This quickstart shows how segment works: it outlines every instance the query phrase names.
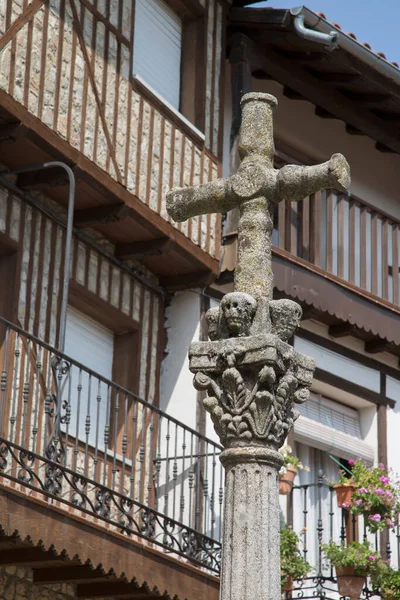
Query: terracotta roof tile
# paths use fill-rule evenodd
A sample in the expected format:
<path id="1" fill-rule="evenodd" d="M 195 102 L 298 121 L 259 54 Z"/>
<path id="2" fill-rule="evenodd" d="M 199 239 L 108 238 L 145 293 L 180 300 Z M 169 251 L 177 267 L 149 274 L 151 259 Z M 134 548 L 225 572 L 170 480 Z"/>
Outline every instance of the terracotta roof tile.
<path id="1" fill-rule="evenodd" d="M 398 69 L 400 69 L 399 63 L 389 61 L 386 56 L 383 52 L 377 52 L 373 51 L 370 44 L 366 42 L 363 43 L 359 41 L 354 33 L 350 32 L 344 34 L 357 41 L 362 45 L 373 53 L 380 58 L 384 60 Z M 314 14 L 319 17 L 330 23 L 335 27 L 341 31 L 342 31 L 342 27 L 338 23 L 329 21 L 325 14 L 321 12 L 315 12 Z"/>

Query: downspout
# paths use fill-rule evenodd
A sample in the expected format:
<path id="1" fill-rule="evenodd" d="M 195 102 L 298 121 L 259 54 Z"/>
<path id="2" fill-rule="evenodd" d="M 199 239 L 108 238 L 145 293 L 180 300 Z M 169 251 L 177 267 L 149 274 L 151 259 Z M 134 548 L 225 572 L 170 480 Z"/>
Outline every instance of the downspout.
<path id="1" fill-rule="evenodd" d="M 298 36 L 306 40 L 324 45 L 325 49 L 329 51 L 332 51 L 338 47 L 339 41 L 339 34 L 333 30 L 327 33 L 325 33 L 309 29 L 305 25 L 305 18 L 303 13 L 302 15 L 303 7 L 297 7 L 290 10 L 291 15 L 294 17 L 293 21 L 294 29 Z"/>

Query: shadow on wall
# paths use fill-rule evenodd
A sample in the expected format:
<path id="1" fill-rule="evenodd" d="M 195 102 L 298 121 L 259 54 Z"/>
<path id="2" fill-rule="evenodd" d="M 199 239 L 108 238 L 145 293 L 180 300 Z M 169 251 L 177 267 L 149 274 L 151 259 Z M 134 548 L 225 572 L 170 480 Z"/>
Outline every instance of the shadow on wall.
<path id="1" fill-rule="evenodd" d="M 188 349 L 191 342 L 199 339 L 200 315 L 200 295 L 192 291 L 176 292 L 166 312 L 166 320 L 165 325 L 168 338 L 166 351 L 167 355 L 162 363 L 161 372 L 160 408 L 189 426 L 195 428 L 196 404 L 196 392 L 192 384 L 193 377 L 189 370 Z"/>

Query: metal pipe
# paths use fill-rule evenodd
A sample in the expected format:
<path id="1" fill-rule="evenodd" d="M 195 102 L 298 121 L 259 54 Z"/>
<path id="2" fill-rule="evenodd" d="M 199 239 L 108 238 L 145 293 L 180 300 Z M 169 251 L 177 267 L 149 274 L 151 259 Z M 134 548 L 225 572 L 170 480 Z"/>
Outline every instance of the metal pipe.
<path id="1" fill-rule="evenodd" d="M 304 7 L 298 7 L 290 10 L 291 15 L 294 16 L 293 24 L 296 32 L 299 36 L 306 40 L 324 45 L 326 50 L 332 51 L 338 47 L 339 39 L 338 33 L 332 30 L 328 32 L 321 32 L 309 29 L 305 26 L 305 17 L 302 13 Z"/>
<path id="2" fill-rule="evenodd" d="M 71 252 L 72 242 L 75 193 L 75 177 L 71 168 L 63 162 L 59 161 L 51 161 L 43 163 L 15 169 L 7 169 L 0 172 L 0 176 L 4 176 L 12 174 L 18 174 L 42 170 L 57 167 L 64 169 L 67 174 L 69 181 L 69 192 L 68 203 L 67 226 L 65 248 L 64 271 L 62 290 L 62 296 L 60 318 L 59 336 L 58 343 L 58 350 L 64 353 L 65 343 L 66 325 L 68 301 Z"/>

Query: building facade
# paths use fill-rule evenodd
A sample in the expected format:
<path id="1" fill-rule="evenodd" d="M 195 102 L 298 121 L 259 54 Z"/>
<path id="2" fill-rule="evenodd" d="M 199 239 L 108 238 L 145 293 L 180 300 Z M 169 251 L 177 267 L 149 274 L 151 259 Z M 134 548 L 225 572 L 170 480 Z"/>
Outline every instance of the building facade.
<path id="1" fill-rule="evenodd" d="M 3 2 L 0 12 L 0 266 L 5 284 L 0 295 L 1 374 L 0 471 L 0 598 L 103 598 L 217 598 L 223 495 L 223 473 L 217 457 L 221 449 L 188 370 L 187 349 L 191 341 L 208 338 L 204 315 L 231 287 L 236 251 L 237 215 L 206 215 L 177 225 L 166 214 L 165 197 L 169 187 L 197 184 L 228 175 L 238 164 L 235 146 L 240 120 L 239 97 L 249 90 L 273 93 L 279 101 L 275 115 L 276 169 L 288 163 L 314 164 L 342 151 L 352 167 L 352 186 L 349 194 L 321 193 L 294 205 L 283 201 L 275 210 L 274 237 L 275 297 L 288 296 L 303 305 L 303 321 L 293 341 L 297 349 L 316 358 L 317 369 L 310 402 L 303 408 L 289 442 L 310 472 L 299 474 L 292 495 L 282 499 L 282 517 L 298 531 L 307 528 L 306 552 L 315 570 L 315 579 L 302 588 L 303 597 L 336 597 L 335 589 L 319 560 L 318 543 L 352 535 L 346 512 L 333 508 L 332 491 L 323 478 L 335 479 L 339 464 L 360 456 L 369 464 L 383 462 L 400 473 L 397 447 L 400 337 L 399 331 L 399 214 L 397 194 L 400 70 L 321 17 L 303 8 L 305 32 L 290 11 L 241 7 L 245 2 L 220 0 L 24 0 Z M 375 540 L 396 565 L 399 558 L 398 531 Z M 71 197 L 74 201 L 72 238 L 67 225 Z M 310 38 L 309 29 L 324 35 Z"/>

